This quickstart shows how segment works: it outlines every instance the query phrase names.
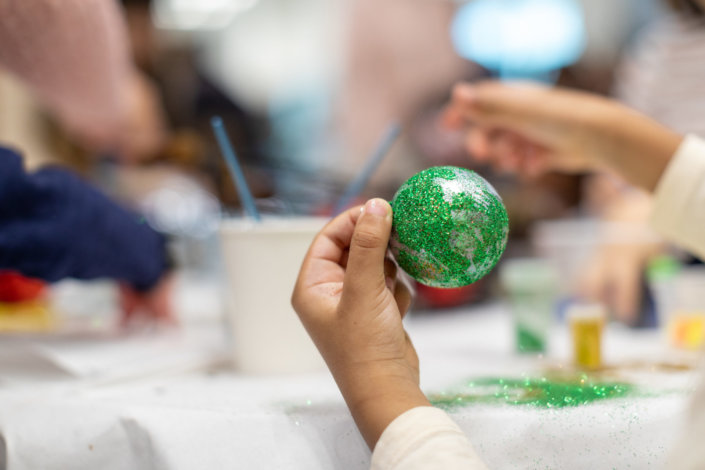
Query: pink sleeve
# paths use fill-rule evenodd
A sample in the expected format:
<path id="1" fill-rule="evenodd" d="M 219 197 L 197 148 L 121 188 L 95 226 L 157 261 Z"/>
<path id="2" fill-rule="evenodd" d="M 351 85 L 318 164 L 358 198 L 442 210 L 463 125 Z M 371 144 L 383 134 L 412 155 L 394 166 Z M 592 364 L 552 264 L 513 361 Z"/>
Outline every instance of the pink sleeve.
<path id="1" fill-rule="evenodd" d="M 126 28 L 120 7 L 112 0 L 0 0 L 0 66 L 18 77 L 34 91 L 40 100 L 70 131 L 90 140 L 104 144 L 116 140 L 127 113 L 126 103 L 131 70 Z"/>

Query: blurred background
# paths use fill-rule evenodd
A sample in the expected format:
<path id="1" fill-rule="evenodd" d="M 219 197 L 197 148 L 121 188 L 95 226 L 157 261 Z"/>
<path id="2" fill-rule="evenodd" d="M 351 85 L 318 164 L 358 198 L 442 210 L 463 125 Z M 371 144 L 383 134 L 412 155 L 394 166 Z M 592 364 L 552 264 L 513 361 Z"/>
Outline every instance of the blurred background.
<path id="1" fill-rule="evenodd" d="M 606 303 L 613 317 L 633 327 L 655 323 L 653 280 L 668 278 L 693 259 L 664 245 L 647 227 L 649 198 L 610 175 L 550 175 L 524 180 L 489 167 L 476 166 L 464 152 L 462 135 L 444 129 L 437 119 L 454 83 L 489 78 L 536 80 L 613 96 L 682 132 L 705 132 L 705 120 L 693 113 L 705 98 L 705 90 L 691 78 L 693 69 L 705 67 L 705 61 L 697 59 L 698 44 L 705 45 L 705 31 L 697 2 L 650 0 L 386 0 L 199 0 L 122 1 L 133 57 L 147 84 L 143 99 L 157 103 L 165 125 L 163 138 L 133 159 L 98 151 L 78 140 L 38 103 L 30 90 L 0 68 L 0 140 L 22 149 L 30 168 L 53 162 L 70 167 L 122 202 L 143 213 L 151 226 L 169 236 L 176 265 L 198 276 L 212 276 L 218 271 L 217 230 L 221 216 L 241 213 L 240 202 L 210 129 L 210 117 L 222 116 L 259 207 L 266 213 L 328 215 L 348 183 L 358 173 L 390 122 L 401 122 L 403 133 L 357 200 L 375 196 L 391 199 L 398 186 L 416 172 L 429 166 L 451 164 L 473 168 L 494 185 L 507 206 L 511 227 L 505 264 L 515 258 L 539 258 L 560 273 L 561 298 L 591 298 Z M 419 289 L 418 307 L 448 307 L 495 298 L 500 288 L 495 275 L 462 290 Z"/>

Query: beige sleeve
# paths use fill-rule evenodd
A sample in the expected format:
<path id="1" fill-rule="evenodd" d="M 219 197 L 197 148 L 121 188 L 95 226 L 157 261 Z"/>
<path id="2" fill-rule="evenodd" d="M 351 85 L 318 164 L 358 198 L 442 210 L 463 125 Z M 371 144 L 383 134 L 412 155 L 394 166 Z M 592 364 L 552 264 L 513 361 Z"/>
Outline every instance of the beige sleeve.
<path id="1" fill-rule="evenodd" d="M 691 135 L 685 138 L 667 167 L 656 188 L 654 210 L 652 216 L 652 222 L 655 227 L 671 240 L 690 250 L 701 258 L 705 258 L 705 140 Z M 705 429 L 705 368 L 701 367 L 700 380 L 692 400 L 685 427 L 670 456 L 669 468 L 676 468 L 685 470 L 705 468 L 705 454 L 702 450 L 702 436 Z"/>
<path id="2" fill-rule="evenodd" d="M 654 195 L 654 205 L 651 220 L 653 225 L 663 236 L 700 257 L 705 259 L 705 141 L 690 134 L 685 138 L 672 158 L 657 185 Z"/>
<path id="3" fill-rule="evenodd" d="M 475 452 L 467 437 L 452 419 L 442 410 L 427 406 L 413 408 L 405 412 L 388 425 L 376 445 L 372 455 L 371 470 L 427 470 L 431 469 L 456 470 L 479 470 L 487 469 Z"/>

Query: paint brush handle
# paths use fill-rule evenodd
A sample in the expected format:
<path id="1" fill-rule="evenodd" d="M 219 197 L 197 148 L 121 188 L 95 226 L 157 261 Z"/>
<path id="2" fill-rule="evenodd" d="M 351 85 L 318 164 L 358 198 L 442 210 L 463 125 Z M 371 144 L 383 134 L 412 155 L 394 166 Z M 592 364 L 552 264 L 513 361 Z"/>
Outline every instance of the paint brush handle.
<path id="1" fill-rule="evenodd" d="M 222 119 L 218 116 L 214 116 L 211 120 L 211 124 L 218 143 L 219 147 L 229 169 L 232 178 L 244 208 L 248 215 L 258 222 L 261 221 L 261 217 L 255 205 L 255 201 L 247 183 L 241 166 L 238 161 L 236 154 L 225 130 Z"/>
<path id="2" fill-rule="evenodd" d="M 368 159 L 363 168 L 353 181 L 348 185 L 336 204 L 334 211 L 334 215 L 340 214 L 353 199 L 360 194 L 371 178 L 374 173 L 385 157 L 401 132 L 401 126 L 397 123 L 393 122 L 388 127 L 382 138 Z"/>

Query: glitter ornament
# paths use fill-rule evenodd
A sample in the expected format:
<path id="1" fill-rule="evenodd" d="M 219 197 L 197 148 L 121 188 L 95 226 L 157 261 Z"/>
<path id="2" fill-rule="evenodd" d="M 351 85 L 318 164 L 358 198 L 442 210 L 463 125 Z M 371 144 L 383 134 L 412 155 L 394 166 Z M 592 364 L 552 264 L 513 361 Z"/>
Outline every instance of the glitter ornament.
<path id="1" fill-rule="evenodd" d="M 419 282 L 432 287 L 453 288 L 472 284 L 484 276 L 495 266 L 505 249 L 508 232 L 508 219 L 506 210 L 498 194 L 488 182 L 474 172 L 463 168 L 446 166 L 429 168 L 413 176 L 402 185 L 395 195 L 391 203 L 393 210 L 393 224 L 390 244 L 393 254 L 401 268 Z"/>

